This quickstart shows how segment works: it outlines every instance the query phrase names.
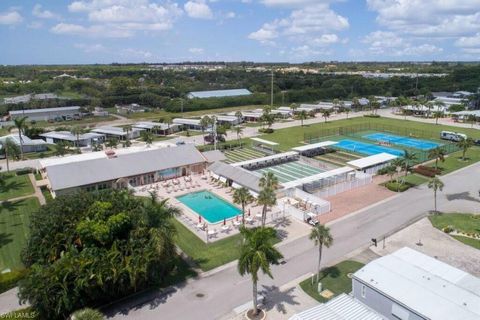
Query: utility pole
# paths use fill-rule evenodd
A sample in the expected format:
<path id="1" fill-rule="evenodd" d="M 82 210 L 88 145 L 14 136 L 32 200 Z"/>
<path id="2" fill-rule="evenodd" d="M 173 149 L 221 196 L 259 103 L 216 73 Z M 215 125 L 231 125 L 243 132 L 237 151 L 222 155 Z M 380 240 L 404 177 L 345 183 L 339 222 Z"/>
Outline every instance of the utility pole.
<path id="1" fill-rule="evenodd" d="M 212 128 L 213 132 L 214 148 L 214 150 L 217 150 L 217 120 L 216 116 L 213 116 L 212 118 L 213 124 Z"/>
<path id="2" fill-rule="evenodd" d="M 273 109 L 274 95 L 274 91 L 273 87 L 274 81 L 274 71 L 272 67 L 271 74 L 271 106 Z"/>
<path id="3" fill-rule="evenodd" d="M 184 103 L 183 98 L 179 98 L 181 99 L 181 112 L 183 115 Z"/>

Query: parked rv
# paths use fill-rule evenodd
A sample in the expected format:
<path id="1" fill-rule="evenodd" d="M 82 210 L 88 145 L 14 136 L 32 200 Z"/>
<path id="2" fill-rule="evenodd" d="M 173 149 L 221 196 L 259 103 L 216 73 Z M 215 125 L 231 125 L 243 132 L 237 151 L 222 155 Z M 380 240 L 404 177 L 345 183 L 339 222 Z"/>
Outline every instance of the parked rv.
<path id="1" fill-rule="evenodd" d="M 458 142 L 464 139 L 467 139 L 467 135 L 460 133 L 453 132 L 447 131 L 442 131 L 440 134 L 440 138 L 444 140 L 455 141 L 453 142 Z"/>

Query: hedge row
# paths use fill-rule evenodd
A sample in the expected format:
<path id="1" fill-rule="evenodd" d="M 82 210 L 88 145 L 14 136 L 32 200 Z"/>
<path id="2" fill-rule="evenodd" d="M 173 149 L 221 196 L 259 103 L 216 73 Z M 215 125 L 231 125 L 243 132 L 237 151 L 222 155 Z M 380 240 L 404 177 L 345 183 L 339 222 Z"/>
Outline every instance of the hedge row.
<path id="1" fill-rule="evenodd" d="M 441 171 L 432 167 L 422 166 L 418 166 L 413 169 L 414 172 L 421 175 L 432 178 L 441 173 Z"/>

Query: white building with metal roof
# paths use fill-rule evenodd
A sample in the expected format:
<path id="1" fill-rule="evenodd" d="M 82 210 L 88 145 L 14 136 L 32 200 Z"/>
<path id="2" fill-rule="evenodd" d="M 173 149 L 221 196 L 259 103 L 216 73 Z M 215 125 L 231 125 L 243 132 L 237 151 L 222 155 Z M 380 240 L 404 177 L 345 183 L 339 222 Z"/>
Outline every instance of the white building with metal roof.
<path id="1" fill-rule="evenodd" d="M 81 147 L 87 147 L 92 145 L 92 142 L 96 142 L 100 143 L 104 141 L 105 135 L 99 133 L 91 132 L 80 134 L 77 136 L 68 131 L 50 131 L 52 132 L 47 132 L 39 135 L 47 142 L 51 144 L 55 144 L 61 141 L 69 142 L 76 146 Z"/>
<path id="2" fill-rule="evenodd" d="M 68 117 L 81 116 L 80 107 L 78 106 L 69 106 L 67 107 L 49 108 L 33 109 L 19 110 L 15 110 L 9 111 L 9 115 L 12 120 L 17 118 L 26 117 L 31 121 L 44 121 L 53 120 L 57 118 L 64 118 Z"/>
<path id="3" fill-rule="evenodd" d="M 169 135 L 176 132 L 180 130 L 181 125 L 173 123 L 171 124 L 162 123 L 156 122 L 151 122 L 145 121 L 143 122 L 138 122 L 132 125 L 132 127 L 141 130 L 146 130 L 155 134 L 160 135 Z"/>
<path id="4" fill-rule="evenodd" d="M 373 261 L 354 273 L 352 281 L 353 295 L 356 299 L 382 315 L 387 319 L 404 320 L 431 319 L 456 319 L 469 320 L 480 319 L 480 279 L 436 259 L 409 248 L 405 247 L 393 253 L 380 258 Z"/>
<path id="5" fill-rule="evenodd" d="M 103 152 L 97 152 L 64 159 L 63 161 L 43 162 L 42 167 L 43 174 L 48 180 L 48 185 L 54 196 L 74 192 L 80 189 L 91 191 L 111 188 L 115 189 L 139 186 L 187 175 L 194 173 L 201 173 L 205 169 L 206 159 L 196 148 L 192 143 L 179 146 L 170 146 L 159 148 L 154 147 L 141 149 L 137 149 L 133 152 L 117 153 L 111 150 Z"/>
<path id="6" fill-rule="evenodd" d="M 140 137 L 140 133 L 145 129 L 133 128 L 128 131 L 121 127 L 105 126 L 104 126 L 92 129 L 92 132 L 105 135 L 108 138 L 116 138 L 120 140 L 133 139 Z"/>
<path id="7" fill-rule="evenodd" d="M 188 93 L 187 96 L 189 99 L 198 98 L 202 99 L 203 98 L 217 98 L 230 97 L 243 96 L 247 96 L 252 94 L 253 93 L 246 89 L 229 89 L 227 90 L 220 90 L 200 91 L 196 91 Z"/>
<path id="8" fill-rule="evenodd" d="M 25 153 L 36 152 L 42 152 L 48 150 L 47 143 L 41 139 L 30 139 L 29 137 L 22 134 L 20 139 L 18 133 L 14 133 L 16 134 L 12 134 L 0 137 L 0 141 L 6 143 L 7 139 L 12 142 L 19 148 L 23 145 L 23 152 Z M 21 145 L 20 140 L 21 138 L 22 143 Z"/>
<path id="9" fill-rule="evenodd" d="M 347 165 L 354 168 L 358 170 L 364 171 L 366 173 L 372 174 L 376 174 L 378 170 L 379 170 L 388 165 L 392 161 L 398 157 L 388 153 L 380 153 L 377 154 L 358 159 L 347 162 Z"/>

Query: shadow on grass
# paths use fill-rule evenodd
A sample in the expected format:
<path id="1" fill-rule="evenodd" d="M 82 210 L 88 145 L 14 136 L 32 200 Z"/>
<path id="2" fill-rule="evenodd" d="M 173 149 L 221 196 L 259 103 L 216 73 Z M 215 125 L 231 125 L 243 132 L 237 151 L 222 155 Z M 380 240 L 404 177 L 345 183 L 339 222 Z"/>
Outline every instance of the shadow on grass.
<path id="1" fill-rule="evenodd" d="M 322 280 L 327 277 L 336 278 L 338 278 L 341 274 L 340 270 L 335 266 L 331 267 L 329 267 L 322 270 L 321 273 L 319 280 Z"/>
<path id="2" fill-rule="evenodd" d="M 12 181 L 10 182 L 5 182 L 1 184 L 0 185 L 0 193 L 6 193 L 11 191 L 18 190 L 26 186 L 26 183 L 24 182 Z"/>
<path id="3" fill-rule="evenodd" d="M 10 201 L 5 201 L 0 204 L 0 213 L 2 213 L 6 211 L 11 212 L 15 211 L 20 207 L 23 205 L 24 200 L 19 200 L 17 201 L 12 202 Z"/>
<path id="4" fill-rule="evenodd" d="M 6 245 L 12 242 L 13 241 L 11 233 L 0 233 L 0 248 L 1 248 Z"/>

